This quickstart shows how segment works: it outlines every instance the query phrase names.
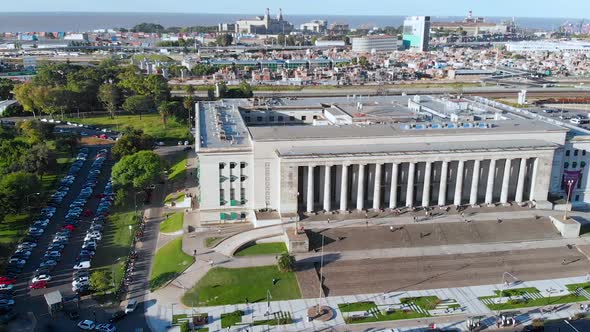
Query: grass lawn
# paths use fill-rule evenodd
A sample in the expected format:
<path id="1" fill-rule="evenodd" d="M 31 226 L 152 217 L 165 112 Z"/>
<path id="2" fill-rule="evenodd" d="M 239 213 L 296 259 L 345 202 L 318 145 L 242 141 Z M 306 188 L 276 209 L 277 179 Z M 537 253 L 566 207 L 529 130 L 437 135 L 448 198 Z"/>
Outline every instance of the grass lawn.
<path id="1" fill-rule="evenodd" d="M 344 313 L 345 312 L 352 312 L 367 311 L 369 310 L 377 307 L 375 303 L 371 301 L 365 301 L 365 302 L 343 303 L 339 304 L 338 306 L 340 311 Z"/>
<path id="2" fill-rule="evenodd" d="M 583 296 L 577 296 L 573 294 L 567 294 L 569 295 L 536 298 L 532 299 L 512 299 L 505 303 L 498 304 L 494 303 L 488 303 L 491 301 L 483 301 L 488 308 L 492 310 L 508 310 L 529 307 L 539 307 L 549 305 L 563 304 L 587 301 L 587 299 Z M 534 288 L 523 288 L 511 290 L 510 296 L 518 296 L 527 292 L 522 290 L 528 290 L 528 293 L 539 293 L 538 289 Z M 481 300 L 491 300 L 499 298 L 500 291 L 494 291 L 498 296 L 487 296 L 478 298 Z M 507 297 L 504 290 L 503 297 Z M 567 286 L 576 286 L 574 284 Z"/>
<path id="3" fill-rule="evenodd" d="M 154 256 L 152 272 L 150 276 L 150 288 L 152 291 L 162 286 L 174 278 L 185 270 L 194 263 L 195 258 L 182 252 L 182 236 L 176 239 L 171 241 L 163 247 L 158 250 Z"/>
<path id="4" fill-rule="evenodd" d="M 438 297 L 434 296 L 423 296 L 425 297 L 420 297 L 404 298 L 400 299 L 400 302 L 405 304 L 408 303 L 413 303 L 418 306 L 425 310 L 431 310 L 436 308 L 436 307 L 441 301 Z"/>
<path id="5" fill-rule="evenodd" d="M 244 311 L 238 310 L 233 312 L 221 314 L 221 327 L 223 328 L 227 328 L 235 325 L 241 322 L 242 320 L 242 316 L 244 315 Z"/>
<path id="6" fill-rule="evenodd" d="M 222 237 L 208 237 L 204 240 L 206 248 L 211 248 L 213 247 L 223 239 Z"/>
<path id="7" fill-rule="evenodd" d="M 361 316 L 357 317 L 353 316 L 349 316 L 344 318 L 345 322 L 348 324 L 352 324 L 369 323 L 376 322 L 397 320 L 410 319 L 415 319 L 429 316 L 418 312 L 410 310 L 396 310 L 391 312 L 380 312 L 375 315 L 365 316 L 367 317 Z"/>
<path id="8" fill-rule="evenodd" d="M 284 325 L 293 324 L 294 322 L 291 316 L 290 312 L 286 312 L 280 311 L 281 312 L 273 313 L 274 317 L 270 319 L 260 320 L 254 321 L 252 325 L 255 326 L 267 325 L 271 326 Z"/>
<path id="9" fill-rule="evenodd" d="M 261 243 L 249 245 L 243 248 L 241 248 L 233 255 L 241 257 L 244 256 L 265 255 L 278 254 L 283 253 L 288 251 L 285 243 L 281 242 L 277 242 L 273 243 Z"/>
<path id="10" fill-rule="evenodd" d="M 168 180 L 171 181 L 178 181 L 182 182 L 186 180 L 187 173 L 186 166 L 188 158 L 188 153 L 184 152 L 178 160 L 174 161 L 174 162 L 170 168 L 168 175 Z"/>
<path id="11" fill-rule="evenodd" d="M 566 285 L 566 287 L 568 290 L 573 292 L 574 291 L 579 288 L 583 289 L 587 291 L 590 290 L 590 282 L 588 283 L 570 284 Z"/>
<path id="12" fill-rule="evenodd" d="M 182 212 L 177 212 L 179 213 L 175 213 L 170 216 L 160 224 L 160 231 L 164 233 L 171 233 L 182 230 L 184 215 Z"/>
<path id="13" fill-rule="evenodd" d="M 166 204 L 168 204 L 172 202 L 179 203 L 184 201 L 185 199 L 185 193 L 183 192 L 176 192 L 167 195 L 164 202 Z"/>
<path id="14" fill-rule="evenodd" d="M 123 131 L 125 127 L 131 127 L 135 129 L 141 129 L 145 133 L 154 136 L 159 141 L 164 141 L 174 145 L 179 141 L 189 140 L 189 131 L 187 125 L 178 123 L 173 118 L 168 118 L 166 128 L 164 128 L 160 115 L 155 113 L 142 114 L 140 121 L 139 115 L 118 115 L 113 119 L 106 115 L 104 116 L 80 118 L 69 118 L 65 120 L 96 126 L 103 128 L 109 128 L 118 131 Z"/>
<path id="15" fill-rule="evenodd" d="M 245 303 L 246 299 L 251 303 L 266 301 L 267 290 L 270 290 L 273 301 L 296 299 L 301 297 L 299 289 L 294 272 L 280 272 L 277 267 L 273 266 L 254 267 L 235 269 L 222 268 L 218 267 L 212 269 L 190 290 L 182 296 L 182 303 L 188 306 L 208 306 L 232 304 Z M 275 286 L 272 285 L 273 278 L 278 280 Z"/>

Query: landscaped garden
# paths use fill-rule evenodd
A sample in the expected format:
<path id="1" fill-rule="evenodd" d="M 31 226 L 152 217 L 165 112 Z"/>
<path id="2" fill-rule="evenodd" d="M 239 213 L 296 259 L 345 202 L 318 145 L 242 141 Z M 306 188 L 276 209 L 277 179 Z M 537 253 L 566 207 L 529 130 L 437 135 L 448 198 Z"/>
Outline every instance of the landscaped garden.
<path id="1" fill-rule="evenodd" d="M 158 250 L 155 255 L 154 258 L 152 271 L 150 277 L 150 288 L 152 291 L 164 285 L 175 278 L 195 262 L 195 257 L 185 254 L 182 250 L 182 236 L 176 239 L 171 241 Z"/>
<path id="2" fill-rule="evenodd" d="M 490 310 L 509 310 L 528 307 L 539 307 L 549 305 L 563 304 L 586 301 L 588 300 L 586 297 L 570 293 L 564 295 L 544 296 L 541 293 L 537 288 L 532 287 L 530 288 L 522 288 L 502 290 L 495 290 L 493 296 L 485 296 L 479 298 Z"/>
<path id="3" fill-rule="evenodd" d="M 238 310 L 233 312 L 221 314 L 221 327 L 224 328 L 228 328 L 235 325 L 239 324 L 242 320 L 242 316 L 244 315 L 244 311 Z"/>
<path id="4" fill-rule="evenodd" d="M 160 225 L 160 231 L 163 233 L 173 233 L 182 230 L 182 228 L 184 220 L 184 215 L 182 212 L 178 212 L 168 216 Z"/>
<path id="5" fill-rule="evenodd" d="M 191 289 L 182 297 L 182 303 L 189 307 L 200 306 L 208 306 L 232 304 L 247 303 L 245 302 L 253 303 L 265 301 L 267 297 L 267 291 L 270 291 L 273 301 L 299 299 L 301 296 L 298 284 L 294 272 L 281 272 L 277 266 L 263 266 L 234 269 L 217 267 L 212 269 Z"/>
<path id="6" fill-rule="evenodd" d="M 286 246 L 284 242 L 274 242 L 270 243 L 255 243 L 249 244 L 239 249 L 233 256 L 243 256 L 266 255 L 279 254 L 288 251 Z"/>

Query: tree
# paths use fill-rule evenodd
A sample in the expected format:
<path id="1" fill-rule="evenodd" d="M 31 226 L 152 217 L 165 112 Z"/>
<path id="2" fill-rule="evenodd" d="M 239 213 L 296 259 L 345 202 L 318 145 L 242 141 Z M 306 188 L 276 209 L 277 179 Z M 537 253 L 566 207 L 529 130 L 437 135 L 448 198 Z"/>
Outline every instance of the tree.
<path id="1" fill-rule="evenodd" d="M 67 151 L 71 154 L 70 155 L 74 156 L 76 152 L 76 150 L 79 144 L 79 136 L 71 134 L 66 134 L 68 135 L 62 135 L 57 138 L 56 142 L 56 146 L 62 150 L 63 151 Z"/>
<path id="2" fill-rule="evenodd" d="M 284 34 L 278 34 L 277 37 L 277 44 L 280 45 L 285 45 L 286 38 Z"/>
<path id="3" fill-rule="evenodd" d="M 290 272 L 294 271 L 295 265 L 295 258 L 287 252 L 283 252 L 278 258 L 278 260 L 277 264 L 280 271 L 285 272 Z"/>
<path id="4" fill-rule="evenodd" d="M 207 64 L 196 64 L 190 71 L 194 74 L 193 75 L 201 77 L 202 76 L 209 75 L 215 72 L 216 71 L 214 67 Z"/>
<path id="5" fill-rule="evenodd" d="M 358 59 L 358 63 L 363 69 L 367 69 L 369 67 L 369 63 L 368 59 L 364 56 L 360 56 Z"/>
<path id="6" fill-rule="evenodd" d="M 183 106 L 186 111 L 190 113 L 192 110 L 195 103 L 192 97 L 187 97 L 183 98 Z"/>
<path id="7" fill-rule="evenodd" d="M 253 93 L 251 85 L 247 82 L 246 81 L 242 81 L 239 85 L 239 87 L 238 87 L 242 95 L 242 97 L 247 98 L 249 98 L 253 96 Z"/>
<path id="8" fill-rule="evenodd" d="M 107 290 L 113 285 L 112 278 L 113 277 L 111 272 L 103 269 L 104 270 L 98 270 L 91 273 L 89 280 L 90 287 L 96 292 L 103 292 Z"/>
<path id="9" fill-rule="evenodd" d="M 123 104 L 123 109 L 128 112 L 135 114 L 139 114 L 141 121 L 141 114 L 149 111 L 152 107 L 152 100 L 148 96 L 140 95 L 133 95 L 135 96 L 128 97 Z"/>
<path id="10" fill-rule="evenodd" d="M 151 184 L 159 180 L 164 169 L 162 160 L 158 155 L 151 151 L 141 151 L 134 154 L 124 157 L 112 167 L 112 181 L 115 186 L 126 188 L 132 188 L 136 190 L 145 189 Z"/>
<path id="11" fill-rule="evenodd" d="M 144 150 L 151 150 L 154 145 L 154 138 L 149 135 L 141 133 L 129 133 L 124 135 L 118 140 L 116 142 L 112 149 L 112 153 L 115 158 L 119 159 L 125 156 L 131 155 L 137 152 Z"/>
<path id="12" fill-rule="evenodd" d="M 184 89 L 188 96 L 193 96 L 195 91 L 195 90 L 194 86 L 189 84 L 184 87 Z"/>
<path id="13" fill-rule="evenodd" d="M 41 184 L 37 176 L 33 174 L 21 171 L 10 173 L 5 175 L 0 178 L 0 195 L 4 204 L 1 209 L 9 213 L 17 213 L 23 210 L 33 194 L 39 192 Z"/>
<path id="14" fill-rule="evenodd" d="M 99 101 L 103 104 L 104 108 L 109 112 L 111 118 L 114 118 L 117 107 L 119 103 L 119 90 L 115 84 L 107 83 L 101 85 L 99 89 L 98 96 Z"/>
<path id="15" fill-rule="evenodd" d="M 167 80 L 163 76 L 157 75 L 148 75 L 144 80 L 144 85 L 148 95 L 152 97 L 155 103 L 158 104 L 163 101 L 166 101 L 170 99 L 170 89 Z"/>
<path id="16" fill-rule="evenodd" d="M 233 41 L 233 37 L 229 34 L 222 34 L 216 37 L 216 44 L 219 46 L 227 46 L 231 45 Z"/>
<path id="17" fill-rule="evenodd" d="M 162 118 L 162 122 L 165 129 L 166 128 L 167 118 L 169 116 L 173 114 L 175 110 L 179 108 L 179 106 L 178 102 L 172 102 L 162 101 L 158 106 L 158 111 Z"/>
<path id="18" fill-rule="evenodd" d="M 51 123 L 45 123 L 38 120 L 25 120 L 18 123 L 17 127 L 20 133 L 27 138 L 29 142 L 33 144 L 39 142 L 49 140 L 54 138 L 54 131 L 55 125 Z"/>
<path id="19" fill-rule="evenodd" d="M 0 100 L 6 100 L 11 99 L 12 95 L 12 91 L 14 88 L 14 84 L 11 80 L 2 78 L 0 78 Z"/>
<path id="20" fill-rule="evenodd" d="M 42 143 L 36 144 L 31 147 L 24 156 L 22 168 L 27 171 L 38 175 L 42 178 L 45 172 L 54 164 L 55 160 L 50 154 L 47 146 L 44 142 Z"/>
<path id="21" fill-rule="evenodd" d="M 37 105 L 36 105 L 34 93 L 35 87 L 29 82 L 18 85 L 14 88 L 14 93 L 16 99 L 26 112 L 34 113 L 32 115 L 36 118 Z"/>

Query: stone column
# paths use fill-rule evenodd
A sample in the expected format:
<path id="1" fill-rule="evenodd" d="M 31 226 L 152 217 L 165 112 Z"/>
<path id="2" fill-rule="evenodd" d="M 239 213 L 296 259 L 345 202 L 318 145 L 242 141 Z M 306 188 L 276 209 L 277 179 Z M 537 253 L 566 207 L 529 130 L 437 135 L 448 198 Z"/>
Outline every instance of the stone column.
<path id="1" fill-rule="evenodd" d="M 464 160 L 459 160 L 457 173 L 457 177 L 455 185 L 454 205 L 461 205 L 462 191 L 463 184 L 464 168 Z"/>
<path id="2" fill-rule="evenodd" d="M 495 177 L 496 159 L 491 159 L 489 169 L 487 181 L 486 192 L 485 200 L 485 204 L 489 205 L 493 203 L 493 192 Z"/>
<path id="3" fill-rule="evenodd" d="M 378 163 L 375 166 L 375 180 L 374 184 L 373 203 L 373 209 L 378 211 L 381 207 L 381 177 L 382 165 Z"/>
<path id="4" fill-rule="evenodd" d="M 448 169 L 448 161 L 442 161 L 442 164 L 440 182 L 438 200 L 438 206 L 442 206 L 446 205 L 447 187 Z"/>
<path id="5" fill-rule="evenodd" d="M 357 210 L 363 210 L 364 206 L 364 186 L 365 176 L 364 172 L 365 166 L 364 164 L 359 164 L 358 184 L 357 189 L 357 201 L 356 206 Z"/>
<path id="6" fill-rule="evenodd" d="M 470 200 L 469 204 L 472 205 L 476 205 L 477 203 L 477 197 L 479 182 L 480 160 L 475 160 L 474 163 L 472 179 L 471 185 Z"/>
<path id="7" fill-rule="evenodd" d="M 414 162 L 410 162 L 409 164 L 408 179 L 406 195 L 406 206 L 409 207 L 413 207 L 414 201 L 413 203 L 414 187 L 415 168 L 415 164 Z"/>
<path id="8" fill-rule="evenodd" d="M 539 158 L 535 158 L 534 160 L 532 174 L 531 179 L 530 200 L 530 201 L 534 201 L 536 199 L 535 194 L 536 185 L 538 168 L 539 160 Z"/>
<path id="9" fill-rule="evenodd" d="M 307 212 L 312 213 L 314 210 L 314 166 L 310 165 L 308 167 L 307 189 Z"/>
<path id="10" fill-rule="evenodd" d="M 343 212 L 347 211 L 348 207 L 348 166 L 349 165 L 346 164 L 342 165 L 341 182 L 340 203 L 340 211 Z"/>
<path id="11" fill-rule="evenodd" d="M 422 207 L 426 207 L 430 205 L 430 189 L 432 168 L 432 164 L 429 160 L 425 165 L 424 180 L 423 190 L 422 201 Z"/>
<path id="12" fill-rule="evenodd" d="M 397 207 L 397 196 L 398 174 L 399 166 L 397 163 L 393 163 L 392 166 L 391 180 L 391 184 L 389 200 L 389 209 L 393 209 Z"/>
<path id="13" fill-rule="evenodd" d="M 516 192 L 515 201 L 518 203 L 522 203 L 523 199 L 524 189 L 524 184 L 526 172 L 526 163 L 527 159 L 525 158 L 521 158 L 520 163 Z"/>
<path id="14" fill-rule="evenodd" d="M 501 195 L 500 202 L 500 203 L 505 204 L 507 204 L 508 200 L 509 184 L 510 171 L 511 165 L 511 159 L 506 159 L 504 170 Z"/>
<path id="15" fill-rule="evenodd" d="M 331 168 L 330 164 L 325 166 L 324 179 L 324 191 L 323 204 L 323 208 L 325 212 L 329 212 L 331 209 L 331 178 L 330 173 Z"/>

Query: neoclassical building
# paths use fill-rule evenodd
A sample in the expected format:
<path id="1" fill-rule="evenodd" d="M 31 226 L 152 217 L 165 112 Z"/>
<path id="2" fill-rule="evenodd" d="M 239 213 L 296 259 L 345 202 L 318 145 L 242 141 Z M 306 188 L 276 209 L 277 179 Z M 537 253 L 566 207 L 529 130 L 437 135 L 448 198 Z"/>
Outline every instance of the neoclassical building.
<path id="1" fill-rule="evenodd" d="M 344 213 L 355 210 L 378 210 L 408 207 L 429 207 L 455 205 L 492 205 L 530 202 L 539 208 L 551 208 L 550 196 L 559 198 L 565 193 L 562 183 L 565 150 L 574 149 L 572 140 L 585 134 L 563 126 L 538 119 L 532 119 L 481 98 L 456 99 L 424 96 L 371 97 L 363 98 L 353 96 L 346 98 L 275 99 L 255 104 L 245 99 L 197 104 L 196 145 L 199 161 L 200 203 L 201 219 L 205 222 L 248 220 L 260 225 L 256 211 L 273 215 L 274 222 L 310 213 Z M 584 202 L 586 180 L 581 170 L 582 177 L 575 185 L 579 202 Z"/>

